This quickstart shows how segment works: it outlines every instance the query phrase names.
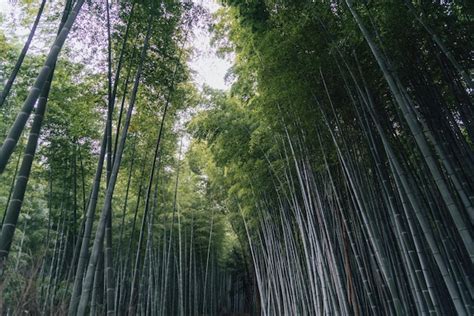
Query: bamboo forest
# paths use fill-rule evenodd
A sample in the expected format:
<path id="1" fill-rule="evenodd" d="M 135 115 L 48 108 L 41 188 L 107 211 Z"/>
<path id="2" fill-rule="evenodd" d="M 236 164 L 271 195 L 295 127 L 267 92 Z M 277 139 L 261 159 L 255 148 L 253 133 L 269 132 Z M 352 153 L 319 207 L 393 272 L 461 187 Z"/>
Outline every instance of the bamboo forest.
<path id="1" fill-rule="evenodd" d="M 190 315 L 195 316 L 352 315 L 474 315 L 474 1 L 466 0 L 0 0 L 0 315 Z"/>

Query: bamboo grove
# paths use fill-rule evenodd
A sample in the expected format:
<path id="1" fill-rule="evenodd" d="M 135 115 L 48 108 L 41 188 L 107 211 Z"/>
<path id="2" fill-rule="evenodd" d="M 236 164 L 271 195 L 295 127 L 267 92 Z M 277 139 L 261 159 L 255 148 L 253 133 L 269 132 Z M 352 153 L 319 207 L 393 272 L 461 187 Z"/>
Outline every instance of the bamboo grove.
<path id="1" fill-rule="evenodd" d="M 473 264 L 474 134 L 472 35 L 473 6 L 470 1 L 226 0 L 212 17 L 195 1 L 123 1 L 45 0 L 34 3 L 19 1 L 30 31 L 22 44 L 15 43 L 15 36 L 0 29 L 0 80 L 3 85 L 0 100 L 0 206 L 3 210 L 0 244 L 0 309 L 3 314 L 100 315 L 468 315 L 474 314 Z M 218 54 L 234 60 L 226 79 L 232 84 L 229 92 L 196 86 L 188 62 L 194 53 L 192 43 L 194 24 L 208 22 Z"/>

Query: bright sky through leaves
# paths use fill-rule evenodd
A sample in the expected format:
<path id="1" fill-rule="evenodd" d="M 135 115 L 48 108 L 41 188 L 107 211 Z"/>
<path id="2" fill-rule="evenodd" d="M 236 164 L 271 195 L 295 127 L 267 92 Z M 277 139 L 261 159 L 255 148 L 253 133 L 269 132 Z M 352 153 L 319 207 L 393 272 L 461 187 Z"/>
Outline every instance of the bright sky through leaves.
<path id="1" fill-rule="evenodd" d="M 215 51 L 210 44 L 210 40 L 212 35 L 207 29 L 207 25 L 199 24 L 201 25 L 195 26 L 194 35 L 189 45 L 194 48 L 194 53 L 192 58 L 189 63 L 190 67 L 194 72 L 194 80 L 197 84 L 199 86 L 207 85 L 213 88 L 225 90 L 229 88 L 229 84 L 225 82 L 225 77 L 226 73 L 231 66 L 231 62 L 223 59 L 216 56 Z M 212 14 L 216 12 L 219 9 L 220 5 L 213 0 L 194 0 L 208 10 Z M 0 0 L 0 13 L 3 15 L 8 15 L 14 13 L 13 4 L 7 0 Z M 16 31 L 18 37 L 27 36 L 29 29 L 19 28 Z"/>
<path id="2" fill-rule="evenodd" d="M 230 62 L 217 57 L 214 50 L 210 45 L 210 39 L 212 35 L 204 28 L 200 27 L 195 29 L 193 39 L 191 44 L 195 49 L 194 58 L 190 61 L 190 65 L 193 70 L 196 71 L 194 78 L 198 85 L 206 84 L 214 88 L 221 89 L 225 89 L 229 88 L 229 84 L 226 83 L 224 79 L 225 75 L 231 64 Z M 211 14 L 216 12 L 219 8 L 219 5 L 213 0 L 196 0 L 196 2 L 209 10 Z"/>

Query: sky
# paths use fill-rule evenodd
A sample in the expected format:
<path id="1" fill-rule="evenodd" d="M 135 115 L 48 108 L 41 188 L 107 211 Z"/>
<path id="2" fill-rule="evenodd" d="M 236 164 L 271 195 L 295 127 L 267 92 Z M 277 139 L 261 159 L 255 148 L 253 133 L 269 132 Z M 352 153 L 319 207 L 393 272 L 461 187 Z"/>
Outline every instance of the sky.
<path id="1" fill-rule="evenodd" d="M 196 71 L 194 79 L 198 85 L 206 84 L 217 89 L 229 89 L 229 84 L 225 82 L 224 78 L 227 71 L 231 66 L 231 62 L 217 57 L 214 50 L 210 45 L 211 34 L 207 30 L 195 28 L 194 33 L 195 35 L 192 41 L 192 45 L 195 47 L 197 55 L 190 63 L 191 68 Z M 194 2 L 202 5 L 212 13 L 219 9 L 220 5 L 213 0 L 194 0 Z"/>
<path id="2" fill-rule="evenodd" d="M 0 0 L 0 13 L 3 13 L 8 12 L 9 8 L 9 5 L 7 4 L 8 0 Z"/>
<path id="3" fill-rule="evenodd" d="M 195 71 L 194 72 L 193 78 L 198 87 L 202 87 L 204 84 L 216 89 L 228 90 L 231 85 L 225 82 L 225 76 L 232 63 L 230 61 L 222 59 L 216 56 L 215 51 L 210 44 L 211 35 L 201 23 L 199 26 L 195 26 L 193 31 L 194 35 L 189 44 L 195 48 L 195 53 L 189 63 L 190 68 Z M 193 0 L 194 3 L 200 4 L 212 13 L 219 9 L 220 5 L 214 0 Z M 14 13 L 14 4 L 12 4 L 11 0 L 0 0 L 0 14 L 8 15 Z M 23 29 L 19 30 L 16 30 L 17 35 L 26 37 L 29 30 L 27 29 Z"/>

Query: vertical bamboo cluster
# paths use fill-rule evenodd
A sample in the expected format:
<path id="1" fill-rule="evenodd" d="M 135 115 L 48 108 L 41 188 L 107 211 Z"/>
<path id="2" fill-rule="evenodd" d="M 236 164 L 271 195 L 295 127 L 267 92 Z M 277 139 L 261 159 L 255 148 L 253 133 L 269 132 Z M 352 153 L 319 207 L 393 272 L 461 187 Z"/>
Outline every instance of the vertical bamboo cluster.
<path id="1" fill-rule="evenodd" d="M 181 149 L 178 158 L 174 157 L 178 135 L 172 128 L 189 99 L 193 90 L 182 83 L 189 79 L 185 63 L 188 53 L 186 49 L 195 13 L 191 4 L 134 1 L 122 4 L 103 2 L 86 6 L 86 14 L 99 14 L 104 23 L 99 31 L 106 33 L 106 80 L 96 85 L 98 93 L 107 92 L 106 109 L 95 118 L 102 131 L 94 140 L 92 135 L 79 136 L 69 129 L 71 121 L 58 128 L 55 115 L 50 122 L 45 114 L 49 91 L 58 92 L 52 75 L 63 66 L 58 54 L 85 1 L 67 1 L 57 38 L 42 70 L 0 150 L 0 169 L 4 169 L 17 143 L 21 141 L 23 129 L 30 128 L 27 117 L 34 112 L 33 122 L 23 155 L 19 155 L 3 219 L 0 243 L 2 254 L 0 263 L 3 272 L 0 289 L 5 296 L 0 305 L 1 312 L 16 312 L 19 308 L 40 314 L 97 315 L 131 315 L 135 314 L 178 315 L 218 314 L 230 310 L 247 310 L 245 290 L 239 283 L 235 272 L 228 271 L 222 262 L 224 226 L 223 219 L 202 189 L 206 184 L 190 171 Z M 21 214 L 23 198 L 33 195 L 27 188 L 28 180 L 36 171 L 40 178 L 47 167 L 47 219 L 38 262 L 22 264 L 29 240 L 36 228 L 30 216 L 32 207 L 25 202 L 29 214 Z M 27 271 L 32 284 L 20 285 L 21 297 L 11 297 L 16 276 Z M 45 5 L 43 0 L 33 29 L 11 77 L 16 75 L 33 36 Z M 21 225 L 16 241 L 13 236 L 18 220 Z M 41 163 L 34 163 L 34 156 L 38 147 Z M 200 200 L 201 204 L 189 202 L 190 197 Z M 65 100 L 59 99 L 60 106 L 66 107 Z M 9 249 L 15 254 L 7 261 Z M 33 185 L 42 182 L 33 178 Z M 182 191 L 187 194 L 181 203 Z M 96 102 L 97 96 L 86 102 Z M 80 105 L 72 104 L 79 112 Z"/>
<path id="2" fill-rule="evenodd" d="M 200 94 L 192 85 L 186 63 L 191 57 L 188 47 L 193 22 L 201 17 L 202 11 L 187 1 L 133 1 L 118 3 L 106 0 L 88 3 L 86 13 L 100 16 L 93 32 L 103 32 L 104 67 L 91 83 L 80 76 L 85 69 L 57 57 L 85 2 L 71 0 L 66 3 L 54 43 L 24 102 L 8 108 L 19 113 L 0 147 L 0 190 L 5 193 L 0 240 L 0 313 L 13 314 L 21 310 L 37 314 L 100 315 L 226 315 L 230 313 L 268 315 L 474 315 L 474 246 L 472 242 L 474 214 L 474 115 L 470 57 L 464 4 L 443 1 L 417 4 L 410 1 L 290 1 L 230 0 L 214 27 L 221 50 L 235 49 L 235 64 L 230 72 L 235 80 L 229 92 L 204 89 Z M 30 34 L 0 98 L 0 107 L 9 93 L 46 7 L 42 0 Z M 195 117 L 185 126 L 181 123 L 191 112 Z M 12 155 L 17 163 L 7 165 Z"/>
<path id="3" fill-rule="evenodd" d="M 328 6 L 324 3 L 276 1 L 271 3 L 228 1 L 234 7 L 228 13 L 241 28 L 230 35 L 237 49 L 238 77 L 233 96 L 223 100 L 216 97 L 214 107 L 195 124 L 195 135 L 207 141 L 216 161 L 225 167 L 236 187 L 228 186 L 227 199 L 230 210 L 240 215 L 253 263 L 263 315 L 378 315 L 469 314 L 473 313 L 472 268 L 473 181 L 472 137 L 469 131 L 473 116 L 465 104 L 472 104 L 472 81 L 445 44 L 409 1 L 404 4 L 389 3 L 369 6 L 350 0 Z M 406 28 L 417 44 L 407 43 L 404 36 L 398 42 L 411 54 L 423 55 L 409 67 L 400 64 L 400 52 L 387 50 L 387 37 L 391 34 L 394 21 Z M 416 16 L 416 21 L 391 20 L 398 8 Z M 234 150 L 222 145 L 230 140 L 238 141 Z M 415 45 L 426 45 L 431 51 L 426 55 Z"/>

